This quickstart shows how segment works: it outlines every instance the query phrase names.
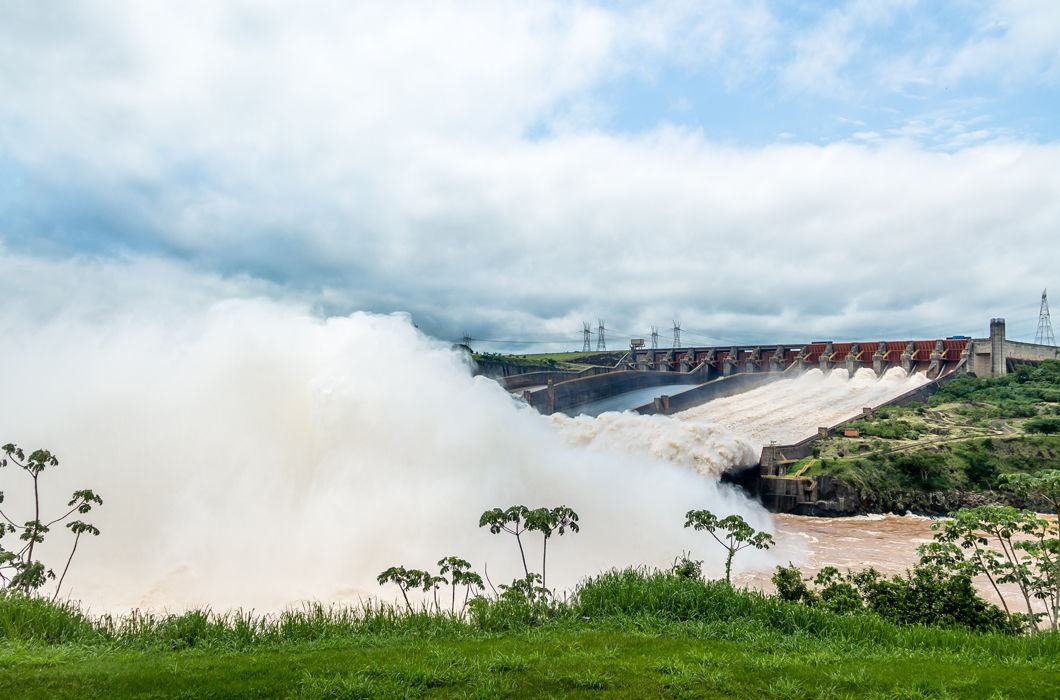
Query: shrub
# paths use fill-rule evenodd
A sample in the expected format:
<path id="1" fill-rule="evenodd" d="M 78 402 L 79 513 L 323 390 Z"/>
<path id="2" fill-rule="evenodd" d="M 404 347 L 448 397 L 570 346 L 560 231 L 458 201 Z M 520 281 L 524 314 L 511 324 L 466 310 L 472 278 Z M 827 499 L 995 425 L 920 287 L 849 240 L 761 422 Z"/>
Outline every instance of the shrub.
<path id="1" fill-rule="evenodd" d="M 972 585 L 970 577 L 962 573 L 954 573 L 936 565 L 920 565 L 904 576 L 896 575 L 888 579 L 873 567 L 843 576 L 836 567 L 825 567 L 815 576 L 816 591 L 807 587 L 798 567 L 778 567 L 773 579 L 777 587 L 777 596 L 783 600 L 816 606 L 838 614 L 849 615 L 870 612 L 894 624 L 960 627 L 979 632 L 1018 632 L 1010 626 L 1004 611 L 979 597 Z"/>
<path id="2" fill-rule="evenodd" d="M 1060 433 L 1060 418 L 1044 417 L 1040 417 L 1026 421 L 1024 427 L 1027 432 L 1049 434 Z"/>
<path id="3" fill-rule="evenodd" d="M 962 627 L 981 632 L 1002 632 L 1010 630 L 1004 612 L 996 606 L 980 598 L 973 587 L 969 576 L 950 573 L 938 566 L 922 566 L 915 568 L 905 576 L 897 575 L 888 580 L 871 568 L 857 573 L 852 578 L 865 602 L 867 609 L 893 623 L 906 625 L 923 624 L 951 627 Z"/>
<path id="4" fill-rule="evenodd" d="M 820 591 L 816 594 L 817 603 L 831 612 L 838 614 L 853 614 L 863 609 L 862 599 L 856 588 L 848 581 L 844 579 L 837 568 L 832 566 L 825 566 L 817 575 L 814 580 L 815 584 L 820 587 Z"/>
<path id="5" fill-rule="evenodd" d="M 776 587 L 778 597 L 785 601 L 812 603 L 816 600 L 815 594 L 808 588 L 800 570 L 790 563 L 788 567 L 777 566 L 777 571 L 772 577 L 772 581 Z"/>
<path id="6" fill-rule="evenodd" d="M 693 560 L 687 554 L 683 554 L 675 558 L 675 562 L 670 571 L 674 575 L 681 578 L 695 579 L 697 580 L 702 578 L 702 560 Z"/>

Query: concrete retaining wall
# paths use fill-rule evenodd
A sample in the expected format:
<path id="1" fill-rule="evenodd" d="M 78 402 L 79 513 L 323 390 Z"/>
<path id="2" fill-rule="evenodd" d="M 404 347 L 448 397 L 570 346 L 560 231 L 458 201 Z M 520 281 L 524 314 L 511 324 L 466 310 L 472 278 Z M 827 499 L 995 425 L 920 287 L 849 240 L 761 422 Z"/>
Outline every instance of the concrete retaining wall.
<path id="1" fill-rule="evenodd" d="M 700 405 L 710 400 L 730 396 L 747 391 L 780 378 L 782 374 L 778 372 L 749 374 L 737 374 L 719 378 L 671 396 L 660 397 L 654 401 L 632 410 L 645 415 L 658 414 L 668 415 Z M 670 377 L 675 376 L 669 372 Z"/>
<path id="2" fill-rule="evenodd" d="M 1060 360 L 1060 347 L 1041 345 L 1005 340 L 1003 341 L 1003 350 L 1006 360 L 1037 362 L 1048 359 Z"/>
<path id="3" fill-rule="evenodd" d="M 551 372 L 556 370 L 546 365 L 518 365 L 506 363 L 501 361 L 483 360 L 474 361 L 474 374 L 498 380 L 504 378 L 518 376 L 532 373 Z"/>
<path id="4" fill-rule="evenodd" d="M 639 389 L 678 383 L 693 384 L 699 382 L 699 377 L 690 373 L 621 370 L 555 383 L 548 388 L 525 393 L 524 397 L 530 405 L 543 414 L 567 411 L 583 404 Z"/>
<path id="5" fill-rule="evenodd" d="M 557 383 L 584 377 L 612 372 L 613 368 L 603 367 L 591 367 L 580 371 L 560 371 L 556 370 L 542 371 L 535 371 L 498 378 L 499 382 L 508 390 L 515 390 L 525 387 L 546 384 L 550 381 Z"/>

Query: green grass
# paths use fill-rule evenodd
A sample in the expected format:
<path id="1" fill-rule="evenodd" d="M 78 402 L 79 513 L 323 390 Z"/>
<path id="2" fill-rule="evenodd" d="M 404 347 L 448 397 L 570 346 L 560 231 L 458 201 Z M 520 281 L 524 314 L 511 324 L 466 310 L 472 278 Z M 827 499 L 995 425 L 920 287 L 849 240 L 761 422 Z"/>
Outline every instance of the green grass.
<path id="1" fill-rule="evenodd" d="M 367 697 L 1054 697 L 1060 685 L 1060 636 L 1014 637 L 926 627 L 898 627 L 869 614 L 841 616 L 813 607 L 658 572 L 627 570 L 609 572 L 584 582 L 568 601 L 547 607 L 532 626 L 514 614 L 507 625 L 489 614 L 465 619 L 422 613 L 405 615 L 389 607 L 332 608 L 312 606 L 277 616 L 207 613 L 91 619 L 73 608 L 15 597 L 0 598 L 0 690 L 14 698 L 225 697 L 356 698 Z"/>
<path id="2" fill-rule="evenodd" d="M 581 351 L 540 354 L 502 354 L 490 353 L 474 354 L 474 359 L 479 362 L 484 361 L 497 362 L 515 366 L 539 368 L 543 370 L 559 370 L 578 371 L 594 366 L 612 367 L 627 353 L 620 351 L 579 352 Z"/>
<path id="3" fill-rule="evenodd" d="M 600 623 L 575 625 L 558 624 L 496 636 L 354 640 L 326 645 L 299 644 L 259 647 L 241 652 L 210 650 L 140 652 L 102 647 L 0 646 L 0 687 L 17 690 L 10 698 L 221 697 L 363 698 L 368 697 L 823 697 L 1054 697 L 1060 678 L 1054 666 L 1002 656 L 984 664 L 958 656 L 899 653 L 835 647 L 798 649 L 765 637 L 754 641 L 719 638 L 711 627 L 691 625 L 667 628 Z"/>

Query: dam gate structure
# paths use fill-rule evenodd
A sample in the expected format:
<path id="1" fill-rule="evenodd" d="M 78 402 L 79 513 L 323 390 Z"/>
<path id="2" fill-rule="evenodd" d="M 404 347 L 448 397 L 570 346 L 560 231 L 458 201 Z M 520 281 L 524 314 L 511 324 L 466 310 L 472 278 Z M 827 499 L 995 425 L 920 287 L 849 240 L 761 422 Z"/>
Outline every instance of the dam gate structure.
<path id="1" fill-rule="evenodd" d="M 578 406 L 622 393 L 653 386 L 688 385 L 690 389 L 664 398 L 659 406 L 635 408 L 639 412 L 671 413 L 689 408 L 689 395 L 678 401 L 674 399 L 710 382 L 740 375 L 762 375 L 755 381 L 742 380 L 737 383 L 745 390 L 763 382 L 815 368 L 825 371 L 845 369 L 851 377 L 860 369 L 869 368 L 879 377 L 893 367 L 901 367 L 908 375 L 918 371 L 933 381 L 948 375 L 965 373 L 989 377 L 1004 376 L 1016 363 L 1033 364 L 1045 359 L 1060 359 L 1060 347 L 1006 340 L 1004 319 L 996 318 L 990 321 L 990 335 L 984 339 L 958 335 L 934 339 L 844 342 L 820 341 L 800 344 L 707 346 L 701 347 L 649 348 L 641 342 L 631 342 L 629 350 L 614 367 L 595 367 L 579 372 L 532 372 L 497 379 L 510 390 L 519 390 L 528 404 L 545 414 L 575 410 Z M 711 391 L 701 392 L 703 401 L 718 397 L 719 386 Z"/>
<path id="2" fill-rule="evenodd" d="M 850 376 L 867 367 L 879 376 L 898 366 L 908 374 L 921 373 L 930 381 L 915 389 L 884 403 L 896 406 L 927 399 L 945 383 L 962 374 L 984 377 L 1003 377 L 1017 364 L 1037 364 L 1044 360 L 1060 360 L 1060 347 L 1007 340 L 1004 318 L 990 320 L 988 337 L 951 336 L 937 339 L 848 342 L 821 341 L 802 344 L 661 348 L 644 346 L 644 342 L 631 342 L 630 349 L 613 367 L 594 367 L 578 372 L 534 372 L 498 378 L 511 391 L 520 392 L 525 402 L 545 415 L 560 411 L 575 416 L 581 407 L 609 398 L 655 388 L 672 393 L 658 393 L 646 404 L 624 407 L 637 413 L 668 415 L 691 408 L 711 400 L 741 393 L 778 379 L 792 377 L 808 369 L 846 370 Z M 753 488 L 767 507 L 779 511 L 811 511 L 828 494 L 830 477 L 789 474 L 790 465 L 811 454 L 815 441 L 864 416 L 860 413 L 793 444 L 765 446 L 757 463 L 732 470 L 731 480 Z"/>
<path id="3" fill-rule="evenodd" d="M 907 373 L 922 372 L 932 379 L 967 368 L 973 341 L 965 336 L 928 340 L 851 342 L 816 342 L 800 345 L 687 347 L 683 348 L 645 348 L 642 344 L 632 343 L 629 351 L 615 367 L 585 370 L 577 373 L 534 372 L 498 379 L 510 390 L 520 390 L 525 401 L 542 413 L 567 412 L 606 398 L 650 387 L 688 385 L 688 389 L 675 394 L 658 397 L 652 404 L 630 409 L 642 413 L 672 413 L 690 408 L 711 399 L 744 391 L 772 380 L 793 376 L 802 371 L 815 368 L 827 371 L 844 368 L 852 377 L 859 369 L 869 368 L 879 376 L 892 367 L 902 367 Z"/>

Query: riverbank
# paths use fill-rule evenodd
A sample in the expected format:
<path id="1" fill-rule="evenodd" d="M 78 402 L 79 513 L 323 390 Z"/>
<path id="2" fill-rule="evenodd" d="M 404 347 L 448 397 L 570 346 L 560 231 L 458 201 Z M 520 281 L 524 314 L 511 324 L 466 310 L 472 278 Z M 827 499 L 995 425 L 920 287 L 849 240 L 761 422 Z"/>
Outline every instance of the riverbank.
<path id="1" fill-rule="evenodd" d="M 80 621 L 67 610 L 14 621 L 0 598 L 0 687 L 21 698 L 108 697 L 336 697 L 768 697 L 801 698 L 856 697 L 1053 697 L 1060 682 L 1060 637 L 1054 634 L 1023 637 L 888 623 L 871 614 L 841 615 L 712 582 L 668 579 L 663 587 L 637 585 L 614 590 L 603 598 L 564 601 L 545 614 L 526 616 L 518 609 L 500 607 L 491 614 L 466 618 L 424 613 L 402 614 L 392 608 L 350 609 L 312 607 L 270 619 L 243 613 L 219 617 L 202 612 L 147 619 L 122 627 Z"/>

